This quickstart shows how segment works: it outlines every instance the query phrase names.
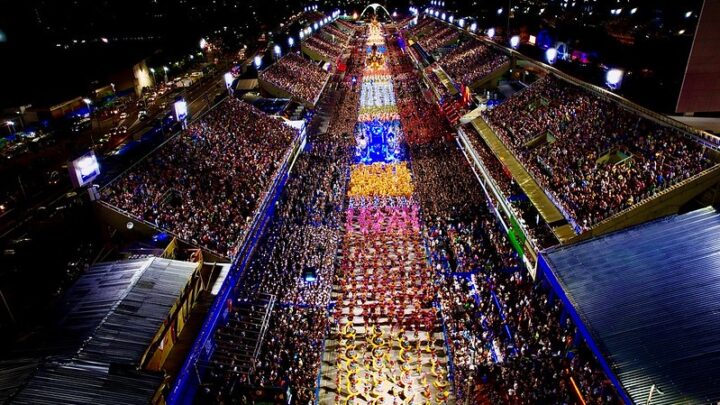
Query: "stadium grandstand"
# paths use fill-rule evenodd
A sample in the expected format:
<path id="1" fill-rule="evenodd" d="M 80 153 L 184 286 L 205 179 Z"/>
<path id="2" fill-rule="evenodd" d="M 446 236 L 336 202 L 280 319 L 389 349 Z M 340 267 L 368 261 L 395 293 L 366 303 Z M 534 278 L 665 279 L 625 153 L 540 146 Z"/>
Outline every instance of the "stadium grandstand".
<path id="1" fill-rule="evenodd" d="M 369 12 L 366 16 L 309 13 L 298 50 L 270 59 L 250 56 L 235 79 L 260 83 L 257 93 L 234 88 L 209 110 L 186 121 L 186 127 L 100 189 L 96 212 L 120 235 L 142 241 L 161 234 L 172 240 L 170 247 L 157 256 L 93 265 L 66 294 L 59 328 L 42 356 L 23 354 L 0 361 L 0 398 L 12 403 L 323 404 L 702 404 L 719 402 L 716 327 L 717 235 L 720 217 L 720 139 L 643 108 L 608 91 L 576 79 L 431 11 L 415 11 L 409 17 Z M 178 243 L 193 250 L 194 260 L 183 262 L 170 253 Z"/>

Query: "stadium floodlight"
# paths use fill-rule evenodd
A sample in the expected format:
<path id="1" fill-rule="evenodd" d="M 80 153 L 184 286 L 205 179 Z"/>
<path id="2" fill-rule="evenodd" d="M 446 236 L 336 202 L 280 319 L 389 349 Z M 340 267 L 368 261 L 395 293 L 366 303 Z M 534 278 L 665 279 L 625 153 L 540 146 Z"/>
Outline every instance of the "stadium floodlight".
<path id="1" fill-rule="evenodd" d="M 519 45 L 520 41 L 520 37 L 518 35 L 514 35 L 516 36 L 511 37 L 510 42 L 511 47 L 514 49 L 516 49 Z"/>
<path id="2" fill-rule="evenodd" d="M 443 12 L 441 15 L 441 19 L 444 20 L 446 19 L 446 13 Z"/>
<path id="3" fill-rule="evenodd" d="M 262 58 L 260 55 L 256 55 L 254 58 L 254 64 L 257 69 L 258 69 L 261 67 L 262 63 Z"/>
<path id="4" fill-rule="evenodd" d="M 293 37 L 288 37 L 288 43 L 289 47 L 293 47 L 294 45 L 294 41 Z"/>
<path id="5" fill-rule="evenodd" d="M 201 38 L 199 45 L 201 50 L 206 48 L 208 44 L 206 40 L 203 38 Z"/>
<path id="6" fill-rule="evenodd" d="M 502 8 L 498 8 L 497 13 L 499 15 L 501 15 L 503 13 L 504 9 Z"/>
<path id="7" fill-rule="evenodd" d="M 464 19 L 460 19 L 459 21 L 458 19 L 458 25 L 462 28 L 464 28 L 465 24 L 465 23 Z"/>
<path id="8" fill-rule="evenodd" d="M 636 6 L 634 9 L 633 7 L 630 11 L 630 14 L 633 15 L 637 12 L 638 8 Z"/>
<path id="9" fill-rule="evenodd" d="M 451 24 L 452 22 L 453 24 L 454 18 L 451 14 L 448 19 L 448 20 Z"/>
<path id="10" fill-rule="evenodd" d="M 493 38 L 495 35 L 495 29 L 493 28 L 489 28 L 487 31 L 487 35 L 489 38 Z"/>
<path id="11" fill-rule="evenodd" d="M 556 49 L 552 47 L 547 49 L 545 53 L 546 59 L 549 64 L 553 64 L 556 62 L 558 53 Z"/>
<path id="12" fill-rule="evenodd" d="M 273 49 L 274 53 L 278 56 L 282 55 L 281 54 L 281 47 L 280 49 L 279 45 L 275 45 Z"/>
<path id="13" fill-rule="evenodd" d="M 82 101 L 89 106 L 93 103 L 92 102 L 89 98 L 83 98 Z"/>
<path id="14" fill-rule="evenodd" d="M 313 25 L 313 29 L 316 30 L 317 30 L 319 26 L 317 22 L 316 21 Z"/>
<path id="15" fill-rule="evenodd" d="M 615 68 L 611 68 L 606 74 L 606 82 L 607 86 L 613 90 L 615 90 L 619 88 L 622 82 L 624 74 L 623 70 Z"/>
<path id="16" fill-rule="evenodd" d="M 473 22 L 470 27 L 470 31 L 473 32 L 475 32 L 477 28 L 477 24 L 474 22 Z"/>

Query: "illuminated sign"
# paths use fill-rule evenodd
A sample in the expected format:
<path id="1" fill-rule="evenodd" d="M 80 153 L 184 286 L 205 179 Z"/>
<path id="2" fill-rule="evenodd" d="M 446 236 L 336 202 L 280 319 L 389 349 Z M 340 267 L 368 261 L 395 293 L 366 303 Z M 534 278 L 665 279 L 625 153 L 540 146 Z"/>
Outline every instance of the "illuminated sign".
<path id="1" fill-rule="evenodd" d="M 187 108 L 187 104 L 184 100 L 180 100 L 180 101 L 175 102 L 174 106 L 175 116 L 177 121 L 182 121 L 186 119 L 188 110 Z"/>
<path id="2" fill-rule="evenodd" d="M 71 182 L 75 188 L 82 187 L 90 183 L 100 175 L 100 167 L 95 154 L 94 151 L 90 151 L 79 158 L 72 161 L 68 168 L 71 179 Z"/>

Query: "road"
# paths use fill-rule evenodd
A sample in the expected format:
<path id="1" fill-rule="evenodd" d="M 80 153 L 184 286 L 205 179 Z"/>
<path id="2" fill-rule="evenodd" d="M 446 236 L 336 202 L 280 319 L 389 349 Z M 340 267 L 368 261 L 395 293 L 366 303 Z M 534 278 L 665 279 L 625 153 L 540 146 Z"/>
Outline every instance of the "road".
<path id="1" fill-rule="evenodd" d="M 0 241 L 4 241 L 21 233 L 20 228 L 32 219 L 35 212 L 39 207 L 51 208 L 61 202 L 72 189 L 66 169 L 62 167 L 70 156 L 76 156 L 95 145 L 95 150 L 101 162 L 102 169 L 110 174 L 104 178 L 109 180 L 143 157 L 171 134 L 163 134 L 161 139 L 156 138 L 148 141 L 141 140 L 142 136 L 152 129 L 157 119 L 162 119 L 171 108 L 175 98 L 181 96 L 188 102 L 188 113 L 191 119 L 198 116 L 211 106 L 216 94 L 225 92 L 225 87 L 223 75 L 225 71 L 219 69 L 217 73 L 209 76 L 190 87 L 178 92 L 169 92 L 148 106 L 149 119 L 142 121 L 137 119 L 138 109 L 135 104 L 127 110 L 128 118 L 122 121 L 113 117 L 105 120 L 93 122 L 94 128 L 78 135 L 71 140 L 39 152 L 43 159 L 47 160 L 51 167 L 57 167 L 60 175 L 57 184 L 37 187 L 36 191 L 25 195 L 26 200 L 23 205 L 7 210 L 0 215 Z M 97 141 L 112 128 L 118 125 L 128 126 L 128 133 L 114 136 L 105 145 L 97 145 Z M 136 146 L 136 151 L 123 156 L 111 153 L 131 143 Z M 25 160 L 38 158 L 36 153 L 31 157 L 18 156 L 19 160 L 15 163 L 20 165 L 29 164 Z M 166 103 L 165 109 L 159 107 Z"/>

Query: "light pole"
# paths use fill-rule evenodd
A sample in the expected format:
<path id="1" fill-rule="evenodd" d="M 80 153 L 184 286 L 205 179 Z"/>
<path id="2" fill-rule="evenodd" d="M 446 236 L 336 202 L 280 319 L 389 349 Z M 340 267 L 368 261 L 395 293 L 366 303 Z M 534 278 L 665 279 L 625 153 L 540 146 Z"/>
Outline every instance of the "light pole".
<path id="1" fill-rule="evenodd" d="M 151 68 L 149 69 L 152 74 L 153 78 L 153 86 L 157 85 L 156 84 L 156 79 L 155 72 L 156 72 L 154 68 Z"/>
<path id="2" fill-rule="evenodd" d="M 512 6 L 511 4 L 512 0 L 508 0 L 507 22 L 506 38 L 510 37 L 510 15 L 512 11 Z"/>
<path id="3" fill-rule="evenodd" d="M 167 66 L 163 66 L 164 74 L 164 80 L 166 84 L 168 81 L 168 74 L 169 68 Z"/>
<path id="4" fill-rule="evenodd" d="M 5 122 L 8 127 L 8 131 L 9 129 L 10 135 L 16 134 L 14 129 L 15 123 L 12 121 L 9 120 Z"/>
<path id="5" fill-rule="evenodd" d="M 92 114 L 92 101 L 88 98 L 83 98 L 82 100 L 86 105 L 88 107 L 89 115 L 90 117 Z"/>
<path id="6" fill-rule="evenodd" d="M 92 148 L 93 149 L 95 149 L 95 145 L 94 141 L 92 123 L 93 118 L 92 109 L 92 101 L 88 98 L 83 98 L 83 102 L 87 105 L 89 112 L 89 116 L 91 124 L 90 133 L 90 137 Z"/>
<path id="7" fill-rule="evenodd" d="M 279 45 L 275 45 L 273 51 L 276 60 L 280 58 L 281 54 L 281 49 Z"/>

